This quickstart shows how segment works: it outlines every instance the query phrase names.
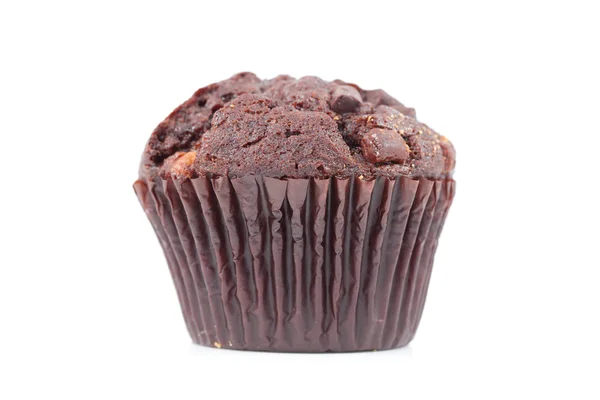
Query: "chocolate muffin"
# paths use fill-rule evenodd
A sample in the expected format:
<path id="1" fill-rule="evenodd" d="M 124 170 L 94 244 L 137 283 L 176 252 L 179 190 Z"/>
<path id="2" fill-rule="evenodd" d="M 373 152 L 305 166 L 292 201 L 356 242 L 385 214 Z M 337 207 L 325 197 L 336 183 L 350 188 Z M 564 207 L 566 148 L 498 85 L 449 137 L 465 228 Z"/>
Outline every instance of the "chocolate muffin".
<path id="1" fill-rule="evenodd" d="M 251 73 L 242 73 L 198 90 L 192 97 L 172 112 L 153 132 L 145 148 L 134 189 L 162 245 L 176 288 L 188 331 L 196 344 L 235 349 L 306 352 L 347 351 L 387 349 L 403 346 L 413 338 L 421 317 L 438 239 L 454 193 L 455 152 L 451 142 L 416 119 L 415 112 L 381 90 L 363 90 L 359 86 L 338 80 L 329 83 L 313 76 L 296 79 L 283 75 L 270 80 L 261 80 Z"/>

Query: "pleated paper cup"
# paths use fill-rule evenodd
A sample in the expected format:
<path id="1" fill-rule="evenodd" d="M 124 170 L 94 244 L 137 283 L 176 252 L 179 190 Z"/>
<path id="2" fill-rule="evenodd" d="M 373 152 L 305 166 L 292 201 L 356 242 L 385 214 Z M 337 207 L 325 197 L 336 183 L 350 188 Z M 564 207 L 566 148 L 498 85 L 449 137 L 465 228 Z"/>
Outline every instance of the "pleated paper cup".
<path id="1" fill-rule="evenodd" d="M 133 186 L 164 250 L 190 336 L 195 343 L 213 347 L 248 350 L 294 352 L 337 352 L 390 349 L 407 345 L 414 336 L 422 314 L 439 236 L 454 194 L 454 180 L 415 180 L 403 177 L 392 180 L 382 177 L 369 181 L 354 177 L 346 179 L 280 179 L 248 176 L 243 178 L 200 178 L 182 181 L 158 179 L 151 181 L 139 180 Z"/>

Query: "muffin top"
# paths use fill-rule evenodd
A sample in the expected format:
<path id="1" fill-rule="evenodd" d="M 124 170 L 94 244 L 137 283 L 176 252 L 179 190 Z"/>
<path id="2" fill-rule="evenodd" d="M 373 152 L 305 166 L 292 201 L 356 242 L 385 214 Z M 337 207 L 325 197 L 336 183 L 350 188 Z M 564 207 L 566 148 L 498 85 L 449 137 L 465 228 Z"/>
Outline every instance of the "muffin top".
<path id="1" fill-rule="evenodd" d="M 185 179 L 199 177 L 260 175 L 277 178 L 318 178 L 359 176 L 363 179 L 372 179 L 378 176 L 441 179 L 452 177 L 455 161 L 455 150 L 448 140 L 417 120 L 414 109 L 406 107 L 382 90 L 363 90 L 359 86 L 338 80 L 327 82 L 315 77 L 294 78 L 284 75 L 268 80 L 261 80 L 251 73 L 246 72 L 200 89 L 189 99 L 173 111 L 153 132 L 148 142 L 141 162 L 140 173 L 142 177 L 160 176 L 164 178 Z"/>

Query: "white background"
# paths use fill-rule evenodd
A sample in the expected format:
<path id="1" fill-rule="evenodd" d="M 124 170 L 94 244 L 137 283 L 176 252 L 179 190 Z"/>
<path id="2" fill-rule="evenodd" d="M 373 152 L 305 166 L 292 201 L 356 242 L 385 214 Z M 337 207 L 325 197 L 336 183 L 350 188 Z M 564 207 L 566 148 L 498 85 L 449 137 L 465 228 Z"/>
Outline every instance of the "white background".
<path id="1" fill-rule="evenodd" d="M 0 188 L 0 399 L 190 399 L 194 398 L 327 399 L 447 398 L 468 399 L 600 398 L 599 260 L 598 161 L 600 152 L 599 15 L 596 2 L 382 1 L 344 2 L 216 1 L 188 3 L 74 2 L 2 2 L 0 6 L 0 164 L 3 179 Z M 222 351 L 192 345 L 185 329 L 163 254 L 132 189 L 142 149 L 154 126 L 198 88 L 246 69 L 267 79 L 283 72 L 297 77 L 309 75 L 355 82 L 366 88 L 383 88 L 416 111 L 420 119 L 453 141 L 457 150 L 457 193 L 438 251 L 427 304 L 417 337 L 407 348 L 395 351 L 336 355 L 295 355 Z"/>

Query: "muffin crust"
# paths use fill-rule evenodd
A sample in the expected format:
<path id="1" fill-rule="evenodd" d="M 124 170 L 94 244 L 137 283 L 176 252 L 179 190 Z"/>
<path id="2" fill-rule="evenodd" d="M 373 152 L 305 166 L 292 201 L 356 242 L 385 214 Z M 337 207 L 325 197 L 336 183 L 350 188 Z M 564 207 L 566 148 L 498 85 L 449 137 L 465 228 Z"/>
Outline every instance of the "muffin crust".
<path id="1" fill-rule="evenodd" d="M 194 95 L 170 114 L 153 132 L 147 144 L 140 166 L 140 173 L 143 177 L 160 176 L 164 178 L 185 179 L 201 176 L 231 176 L 260 175 L 277 178 L 318 178 L 360 176 L 364 179 L 372 179 L 378 176 L 440 179 L 451 178 L 455 163 L 455 150 L 448 140 L 417 120 L 414 109 L 406 107 L 382 90 L 364 90 L 356 85 L 340 81 L 327 82 L 315 77 L 294 78 L 284 75 L 268 80 L 261 80 L 251 73 L 240 73 L 227 80 L 199 89 Z"/>

